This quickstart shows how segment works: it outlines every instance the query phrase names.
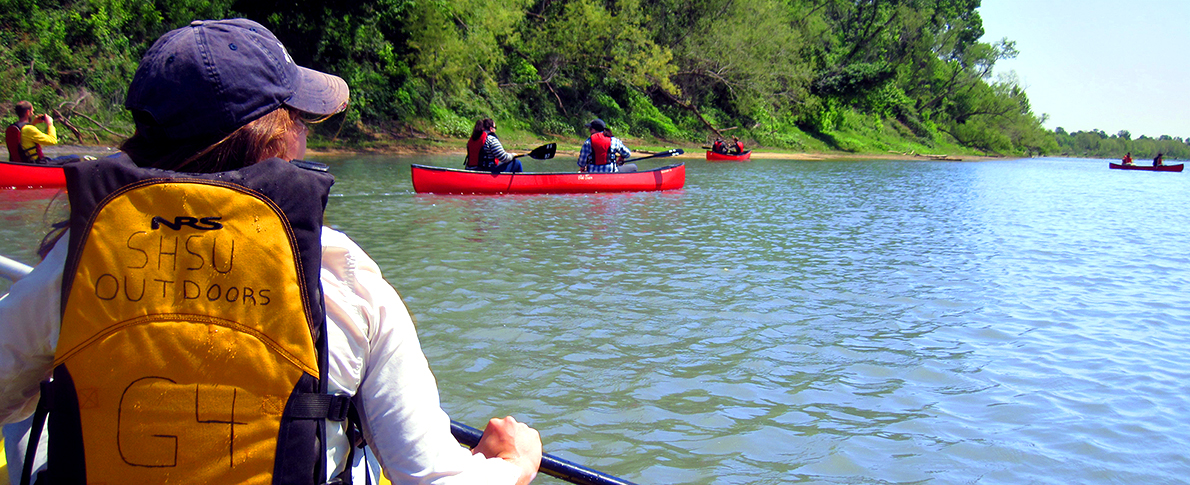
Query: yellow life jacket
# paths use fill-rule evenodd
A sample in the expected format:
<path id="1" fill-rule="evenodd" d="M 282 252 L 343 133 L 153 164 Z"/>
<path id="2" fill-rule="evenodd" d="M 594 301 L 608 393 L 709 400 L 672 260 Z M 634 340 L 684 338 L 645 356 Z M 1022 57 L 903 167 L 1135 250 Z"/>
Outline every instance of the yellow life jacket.
<path id="1" fill-rule="evenodd" d="M 322 373 L 326 368 L 325 313 L 319 280 L 322 218 L 333 176 L 274 158 L 229 173 L 187 174 L 137 167 L 124 155 L 65 166 L 71 208 L 68 258 L 63 276 L 62 319 L 52 381 L 44 384 L 39 414 L 49 414 L 48 478 L 50 483 L 325 483 L 325 419 L 344 420 L 351 404 L 348 396 L 330 396 Z"/>

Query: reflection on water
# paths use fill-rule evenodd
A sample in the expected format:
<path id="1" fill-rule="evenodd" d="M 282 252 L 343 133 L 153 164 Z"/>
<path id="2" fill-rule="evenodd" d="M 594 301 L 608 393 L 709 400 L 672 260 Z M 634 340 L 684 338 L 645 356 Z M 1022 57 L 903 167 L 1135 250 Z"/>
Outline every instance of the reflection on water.
<path id="1" fill-rule="evenodd" d="M 444 405 L 454 418 L 480 426 L 489 416 L 513 414 L 541 429 L 548 452 L 642 483 L 1070 483 L 1177 483 L 1190 471 L 1190 435 L 1180 423 L 1190 414 L 1187 347 L 1190 307 L 1180 290 L 1188 284 L 1186 201 L 1190 179 L 1183 175 L 1108 171 L 1103 161 L 1050 159 L 972 163 L 770 161 L 718 164 L 689 159 L 686 189 L 660 193 L 518 196 L 436 196 L 411 193 L 408 163 L 455 166 L 457 157 L 326 159 L 336 176 L 327 222 L 349 233 L 376 259 L 417 318 L 421 341 L 439 380 Z M 6 224 L 2 250 L 29 258 L 30 228 L 41 221 L 40 207 L 0 205 Z M 530 170 L 569 170 L 572 160 L 533 161 Z"/>

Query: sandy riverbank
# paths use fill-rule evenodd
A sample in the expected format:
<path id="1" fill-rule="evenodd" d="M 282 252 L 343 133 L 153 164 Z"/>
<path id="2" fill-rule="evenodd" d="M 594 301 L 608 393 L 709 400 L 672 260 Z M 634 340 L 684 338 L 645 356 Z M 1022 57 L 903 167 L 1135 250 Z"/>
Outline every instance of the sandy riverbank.
<path id="1" fill-rule="evenodd" d="M 843 152 L 809 153 L 754 150 L 752 157 L 758 159 L 808 161 L 846 160 L 924 160 L 959 161 L 981 161 L 1002 158 L 986 156 L 934 154 L 929 155 L 889 153 L 847 153 Z M 308 153 L 315 155 L 342 155 L 356 153 L 405 155 L 456 155 L 461 157 L 465 155 L 465 150 L 452 148 L 391 146 L 380 149 L 350 150 L 324 149 L 309 149 Z M 680 147 L 686 152 L 682 155 L 674 156 L 668 158 L 699 160 L 705 159 L 705 149 Z M 555 158 L 577 158 L 578 150 L 558 150 Z M 511 153 L 526 153 L 536 147 L 510 145 L 506 147 Z M 642 150 L 633 150 L 633 157 L 650 155 L 657 152 Z"/>
<path id="2" fill-rule="evenodd" d="M 804 152 L 770 151 L 758 149 L 753 151 L 753 158 L 775 160 L 817 161 L 836 160 L 932 160 L 955 161 L 979 161 L 995 159 L 1002 157 L 969 155 L 931 154 L 822 152 Z M 315 155 L 340 155 L 356 153 L 405 155 L 456 155 L 461 157 L 465 155 L 464 142 L 460 140 L 457 144 L 441 145 L 408 145 L 398 144 L 366 149 L 329 149 L 309 148 L 308 153 Z M 685 151 L 683 155 L 671 157 L 681 159 L 705 159 L 706 149 L 698 146 L 674 146 Z M 525 144 L 510 142 L 504 146 L 511 153 L 526 153 L 543 143 Z M 578 150 L 559 149 L 556 154 L 556 158 L 577 158 Z M 633 157 L 649 155 L 657 152 L 645 150 L 633 150 Z M 582 143 L 577 142 L 571 145 L 576 147 Z M 565 146 L 564 142 L 559 142 L 560 146 Z"/>
<path id="3" fill-rule="evenodd" d="M 118 152 L 118 148 L 106 146 L 65 145 L 55 145 L 53 146 L 44 146 L 42 149 L 44 155 L 51 158 L 68 154 L 87 155 L 98 157 L 110 155 Z"/>
<path id="4" fill-rule="evenodd" d="M 839 152 L 819 153 L 797 153 L 757 150 L 753 152 L 753 158 L 775 160 L 815 161 L 838 160 L 927 160 L 981 161 L 999 158 L 982 156 L 934 154 L 930 155 L 887 153 L 873 153 L 859 154 Z M 355 153 L 408 155 L 455 155 L 462 156 L 466 153 L 460 149 L 452 148 L 394 145 L 373 149 L 309 149 L 308 154 L 312 156 L 325 155 L 347 155 Z M 114 147 L 77 145 L 56 145 L 42 148 L 47 157 L 71 154 L 104 156 L 116 153 L 118 149 Z M 697 147 L 691 148 L 681 147 L 686 151 L 683 155 L 670 157 L 680 159 L 705 159 L 705 150 Z M 556 158 L 577 158 L 577 151 L 558 150 Z M 508 149 L 515 153 L 524 153 L 534 148 L 509 145 Z M 644 156 L 654 152 L 638 150 L 634 152 L 634 156 Z"/>

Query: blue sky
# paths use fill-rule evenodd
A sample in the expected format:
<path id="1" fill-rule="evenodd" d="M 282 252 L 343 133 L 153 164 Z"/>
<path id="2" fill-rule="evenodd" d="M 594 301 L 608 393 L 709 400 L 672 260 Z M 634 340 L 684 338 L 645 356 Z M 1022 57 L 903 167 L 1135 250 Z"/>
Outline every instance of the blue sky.
<path id="1" fill-rule="evenodd" d="M 1069 132 L 1099 129 L 1111 134 L 1127 129 L 1133 137 L 1169 135 L 1190 139 L 1190 0 L 983 0 L 979 9 L 985 31 L 984 42 L 993 42 L 1005 37 L 1014 41 L 1020 53 L 1016 59 L 998 61 L 996 74 L 1015 71 L 1029 98 L 1035 114 L 1048 114 L 1047 128 L 1063 127 Z"/>

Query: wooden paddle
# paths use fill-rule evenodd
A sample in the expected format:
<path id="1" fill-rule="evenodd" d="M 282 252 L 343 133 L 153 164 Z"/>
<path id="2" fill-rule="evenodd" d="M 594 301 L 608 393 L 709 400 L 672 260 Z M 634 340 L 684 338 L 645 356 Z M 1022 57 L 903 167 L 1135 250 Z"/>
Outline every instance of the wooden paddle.
<path id="1" fill-rule="evenodd" d="M 588 468 L 576 464 L 549 454 L 543 454 L 540 470 L 549 475 L 571 483 L 582 485 L 636 485 L 631 482 Z M 482 431 L 452 420 L 451 425 L 451 432 L 459 443 L 472 448 L 477 446 L 482 436 Z"/>
<path id="2" fill-rule="evenodd" d="M 528 155 L 532 159 L 543 160 L 552 159 L 556 153 L 556 143 L 550 143 L 536 148 L 526 154 L 515 155 L 514 159 Z"/>

